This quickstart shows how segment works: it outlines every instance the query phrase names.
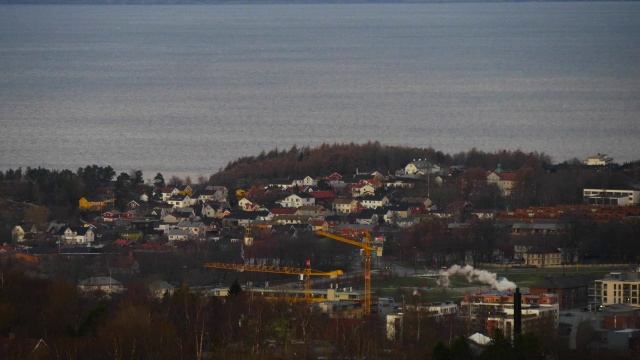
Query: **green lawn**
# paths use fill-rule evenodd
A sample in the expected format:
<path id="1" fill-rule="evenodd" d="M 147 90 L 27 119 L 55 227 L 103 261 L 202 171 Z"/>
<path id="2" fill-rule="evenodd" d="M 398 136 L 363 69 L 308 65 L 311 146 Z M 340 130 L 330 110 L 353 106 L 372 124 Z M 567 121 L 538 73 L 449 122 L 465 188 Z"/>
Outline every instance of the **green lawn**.
<path id="1" fill-rule="evenodd" d="M 403 294 L 406 301 L 414 301 L 418 300 L 422 303 L 439 302 L 450 300 L 458 300 L 464 296 L 465 292 L 474 287 L 488 286 L 484 284 L 476 282 L 469 283 L 464 276 L 458 275 L 450 277 L 450 289 L 444 289 L 438 285 L 435 278 L 419 278 L 408 276 L 385 276 L 377 275 L 372 278 L 372 290 L 376 296 L 385 297 L 392 297 L 397 301 L 402 301 Z M 500 277 L 504 277 L 522 287 L 527 288 L 543 280 L 548 276 L 563 276 L 563 269 L 510 269 L 506 270 L 500 269 L 488 270 L 494 272 Z M 564 276 L 591 274 L 602 277 L 612 271 L 622 270 L 618 268 L 607 268 L 571 267 L 567 266 L 564 270 Z M 414 295 L 416 289 L 419 296 Z"/>

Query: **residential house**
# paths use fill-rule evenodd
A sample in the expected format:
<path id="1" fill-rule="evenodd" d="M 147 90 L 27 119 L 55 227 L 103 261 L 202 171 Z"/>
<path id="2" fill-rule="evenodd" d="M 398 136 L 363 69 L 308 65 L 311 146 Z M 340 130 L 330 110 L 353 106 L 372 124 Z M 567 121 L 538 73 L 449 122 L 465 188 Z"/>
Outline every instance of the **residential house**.
<path id="1" fill-rule="evenodd" d="M 191 231 L 187 230 L 177 229 L 170 229 L 168 233 L 167 234 L 169 243 L 170 242 L 181 241 L 185 241 L 189 239 L 192 235 Z"/>
<path id="2" fill-rule="evenodd" d="M 107 205 L 108 204 L 104 201 L 100 200 L 89 200 L 85 197 L 81 197 L 79 200 L 79 209 L 85 211 L 99 211 L 104 209 Z"/>
<path id="3" fill-rule="evenodd" d="M 171 197 L 175 195 L 179 195 L 179 191 L 177 188 L 173 187 L 165 187 L 163 188 L 156 188 L 153 190 L 154 196 L 158 197 L 162 202 L 167 202 Z"/>
<path id="4" fill-rule="evenodd" d="M 369 195 L 374 195 L 375 193 L 375 188 L 373 185 L 366 183 L 362 182 L 354 185 L 351 188 L 351 193 L 352 197 L 363 197 Z"/>
<path id="5" fill-rule="evenodd" d="M 556 248 L 552 246 L 539 245 L 529 249 L 524 255 L 525 264 L 543 268 L 551 266 L 560 266 L 562 262 L 562 255 L 561 251 Z"/>
<path id="6" fill-rule="evenodd" d="M 364 207 L 359 201 L 352 199 L 335 199 L 332 204 L 332 210 L 339 214 L 346 214 L 360 212 Z"/>
<path id="7" fill-rule="evenodd" d="M 58 233 L 60 243 L 64 244 L 75 245 L 85 245 L 90 246 L 94 241 L 95 235 L 91 227 L 62 227 Z"/>
<path id="8" fill-rule="evenodd" d="M 110 211 L 105 212 L 102 214 L 102 218 L 104 222 L 112 222 L 120 218 L 120 212 L 116 210 L 112 210 Z"/>
<path id="9" fill-rule="evenodd" d="M 389 200 L 387 196 L 385 195 L 368 195 L 370 196 L 365 196 L 360 199 L 360 202 L 365 209 L 376 209 L 381 208 L 389 204 Z"/>
<path id="10" fill-rule="evenodd" d="M 175 208 L 178 208 L 187 207 L 193 204 L 189 195 L 185 195 L 177 194 L 179 195 L 174 195 L 166 201 Z"/>
<path id="11" fill-rule="evenodd" d="M 116 280 L 109 276 L 101 276 L 97 277 L 93 277 L 83 280 L 78 283 L 78 289 L 82 292 L 93 292 L 98 291 L 103 292 L 108 294 L 117 293 L 122 293 L 125 289 L 122 283 Z"/>
<path id="12" fill-rule="evenodd" d="M 436 174 L 440 172 L 440 167 L 430 162 L 425 159 L 421 159 L 415 160 L 405 166 L 404 171 L 407 174 L 417 174 L 421 175 L 432 174 Z"/>
<path id="13" fill-rule="evenodd" d="M 238 201 L 238 208 L 242 210 L 243 211 L 256 211 L 260 209 L 260 205 L 252 202 L 246 198 L 243 198 Z"/>
<path id="14" fill-rule="evenodd" d="M 310 222 L 310 224 L 313 228 L 313 231 L 323 231 L 327 232 L 329 229 L 329 225 L 327 221 L 323 220 L 314 220 Z"/>
<path id="15" fill-rule="evenodd" d="M 297 208 L 295 212 L 296 215 L 302 215 L 309 216 L 315 218 L 323 218 L 326 216 L 332 214 L 327 209 L 320 205 L 305 205 Z"/>
<path id="16" fill-rule="evenodd" d="M 315 205 L 315 198 L 307 193 L 298 193 L 290 195 L 279 201 L 277 203 L 284 207 L 291 208 L 297 208 L 301 206 L 310 205 Z"/>
<path id="17" fill-rule="evenodd" d="M 177 226 L 178 229 L 185 230 L 189 231 L 191 239 L 192 238 L 204 238 L 205 234 L 205 227 L 203 223 L 199 222 L 181 221 Z"/>

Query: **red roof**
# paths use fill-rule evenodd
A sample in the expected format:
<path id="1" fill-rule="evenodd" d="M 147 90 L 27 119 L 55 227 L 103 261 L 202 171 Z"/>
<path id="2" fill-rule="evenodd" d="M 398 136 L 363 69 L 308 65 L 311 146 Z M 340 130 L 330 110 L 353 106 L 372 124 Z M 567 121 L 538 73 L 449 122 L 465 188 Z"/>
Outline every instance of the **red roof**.
<path id="1" fill-rule="evenodd" d="M 309 192 L 309 196 L 310 195 L 317 199 L 332 199 L 336 197 L 336 194 L 331 191 L 312 191 L 314 192 Z"/>
<path id="2" fill-rule="evenodd" d="M 506 181 L 517 181 L 517 178 L 516 173 L 510 172 L 502 172 L 504 173 L 500 173 L 496 174 L 500 177 L 501 180 Z"/>
<path id="3" fill-rule="evenodd" d="M 273 208 L 269 211 L 273 214 L 276 215 L 293 215 L 296 213 L 297 209 L 295 208 Z"/>

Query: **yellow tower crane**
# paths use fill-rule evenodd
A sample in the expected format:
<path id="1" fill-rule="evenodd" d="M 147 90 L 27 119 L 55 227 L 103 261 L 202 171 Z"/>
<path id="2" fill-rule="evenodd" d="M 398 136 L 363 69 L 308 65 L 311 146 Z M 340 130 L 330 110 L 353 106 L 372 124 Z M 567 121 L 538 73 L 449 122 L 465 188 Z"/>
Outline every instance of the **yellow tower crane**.
<path id="1" fill-rule="evenodd" d="M 311 299 L 311 283 L 310 276 L 327 276 L 333 278 L 343 274 L 343 270 L 337 270 L 329 272 L 325 272 L 314 270 L 310 268 L 296 268 L 272 266 L 266 266 L 243 264 L 213 263 L 205 263 L 204 268 L 212 268 L 242 271 L 282 274 L 297 275 L 304 277 L 305 287 L 305 300 L 309 302 Z"/>
<path id="2" fill-rule="evenodd" d="M 364 243 L 332 234 L 324 231 L 318 230 L 316 234 L 359 247 L 359 248 L 364 249 L 364 298 L 364 312 L 365 316 L 371 314 L 371 252 L 375 251 L 377 256 L 382 256 L 382 248 L 378 247 L 374 247 L 370 245 L 370 235 L 367 231 Z"/>

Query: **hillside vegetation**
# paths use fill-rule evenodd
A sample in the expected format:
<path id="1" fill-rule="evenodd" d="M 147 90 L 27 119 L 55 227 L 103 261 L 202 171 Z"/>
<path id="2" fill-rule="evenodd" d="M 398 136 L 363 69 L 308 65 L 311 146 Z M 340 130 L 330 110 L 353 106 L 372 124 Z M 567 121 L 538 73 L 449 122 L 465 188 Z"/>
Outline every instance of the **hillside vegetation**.
<path id="1" fill-rule="evenodd" d="M 299 148 L 295 146 L 287 150 L 274 149 L 268 152 L 264 151 L 257 156 L 243 157 L 228 164 L 224 170 L 212 176 L 209 182 L 219 184 L 228 184 L 236 179 L 294 178 L 308 176 L 315 177 L 328 175 L 334 172 L 342 174 L 377 171 L 387 174 L 403 168 L 414 159 L 425 159 L 435 164 L 444 165 L 463 165 L 470 168 L 475 167 L 494 169 L 500 164 L 503 169 L 518 170 L 526 166 L 539 169 L 551 164 L 550 157 L 544 153 L 502 150 L 493 152 L 486 152 L 475 149 L 451 155 L 429 148 L 382 145 L 378 142 L 369 142 L 361 144 L 323 144 L 316 148 L 303 147 Z"/>

